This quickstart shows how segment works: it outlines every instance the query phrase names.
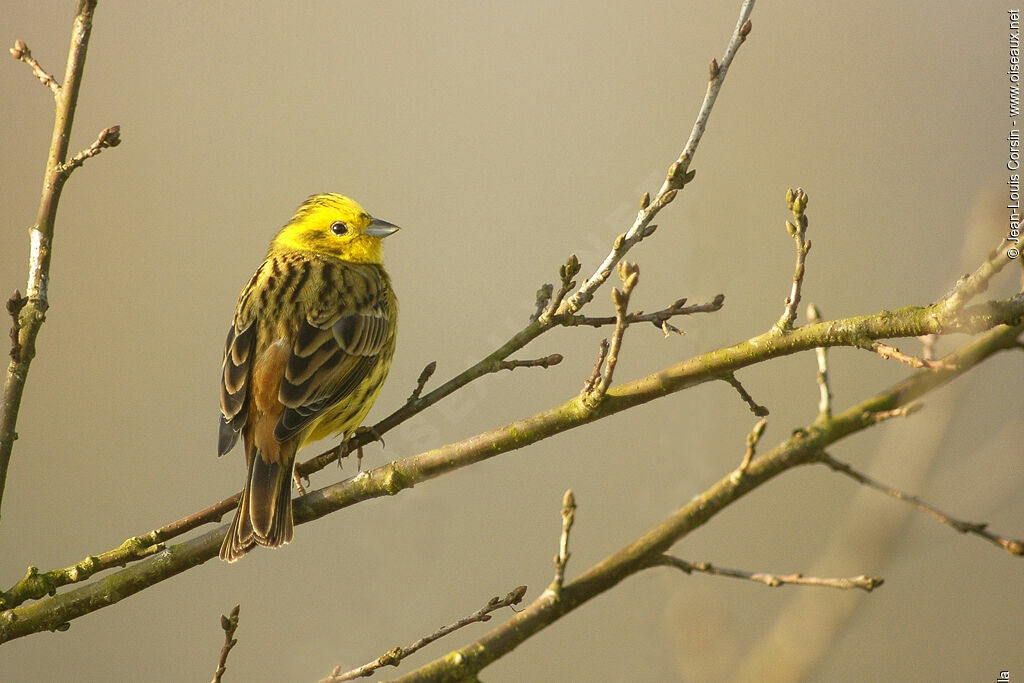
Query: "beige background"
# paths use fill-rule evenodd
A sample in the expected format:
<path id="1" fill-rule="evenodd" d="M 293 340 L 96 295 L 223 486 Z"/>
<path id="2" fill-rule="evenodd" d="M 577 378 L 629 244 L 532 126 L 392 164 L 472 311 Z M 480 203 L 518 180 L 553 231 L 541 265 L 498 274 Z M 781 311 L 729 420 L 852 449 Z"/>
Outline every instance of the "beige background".
<path id="1" fill-rule="evenodd" d="M 372 420 L 401 405 L 424 364 L 435 358 L 443 381 L 524 324 L 537 288 L 575 250 L 588 273 L 680 150 L 703 95 L 709 59 L 723 52 L 739 3 L 646 2 L 614 10 L 605 3 L 165 3 L 106 0 L 98 8 L 71 148 L 83 149 L 105 125 L 121 124 L 124 143 L 76 171 L 62 198 L 53 262 L 50 312 L 29 381 L 0 524 L 0 584 L 7 588 L 32 564 L 47 569 L 66 565 L 224 498 L 242 484 L 241 452 L 216 459 L 217 382 L 223 338 L 238 290 L 259 262 L 271 236 L 310 192 L 341 191 L 405 230 L 387 242 L 387 262 L 403 304 L 397 356 Z M 811 250 L 805 293 L 830 318 L 934 301 L 994 243 L 1006 188 L 1008 21 L 1003 3 L 827 3 L 790 1 L 759 5 L 751 38 L 733 66 L 694 165 L 698 178 L 659 219 L 659 233 L 631 255 L 643 268 L 635 305 L 651 311 L 685 295 L 695 302 L 726 294 L 723 312 L 681 321 L 688 335 L 667 340 L 648 325 L 629 330 L 617 378 L 625 380 L 765 330 L 779 315 L 792 272 L 793 244 L 783 229 L 786 187 L 801 185 L 810 193 Z M 754 418 L 727 385 L 702 387 L 297 529 L 295 542 L 280 552 L 257 552 L 233 567 L 215 561 L 73 623 L 69 633 L 35 635 L 2 646 L 1 680 L 209 680 L 221 645 L 218 616 L 241 602 L 241 624 L 228 670 L 231 681 L 316 680 L 338 663 L 355 666 L 438 627 L 525 582 L 531 600 L 550 582 L 562 491 L 572 486 L 579 502 L 569 575 L 575 575 L 652 525 L 737 464 Z M 994 680 L 1002 668 L 1023 676 L 1020 561 L 820 468 L 804 468 L 764 487 L 679 544 L 678 556 L 751 570 L 885 576 L 886 586 L 870 596 L 823 589 L 779 588 L 660 570 L 645 572 L 580 609 L 484 672 L 487 680 L 700 680 L 795 675 L 787 660 L 822 639 L 825 654 L 807 667 L 808 680 Z M 1006 535 L 1024 536 L 1020 433 L 1022 364 L 1020 353 L 1000 356 L 926 402 L 925 412 L 846 441 L 833 454 Z M 489 377 L 388 435 L 386 450 L 367 449 L 370 467 L 554 406 L 577 391 L 591 368 L 602 331 L 558 330 L 532 344 L 521 357 L 564 353 L 562 366 Z M 52 99 L 23 66 L 8 58 L 1 61 L 0 293 L 24 287 L 27 249 L 52 122 Z M 741 373 L 745 386 L 772 411 L 764 443 L 772 445 L 815 416 L 814 356 L 804 353 Z M 22 37 L 47 68 L 63 73 L 73 2 L 0 3 L 3 47 Z M 836 408 L 845 408 L 907 375 L 907 368 L 851 349 L 832 353 Z M 477 624 L 407 662 L 406 670 L 486 631 Z M 780 617 L 805 629 L 790 646 L 768 639 Z M 354 472 L 348 463 L 313 478 L 320 487 Z M 994 285 L 993 295 L 1013 291 L 1012 273 Z M 836 627 L 820 623 L 838 610 L 846 614 Z M 591 310 L 612 310 L 604 291 Z"/>

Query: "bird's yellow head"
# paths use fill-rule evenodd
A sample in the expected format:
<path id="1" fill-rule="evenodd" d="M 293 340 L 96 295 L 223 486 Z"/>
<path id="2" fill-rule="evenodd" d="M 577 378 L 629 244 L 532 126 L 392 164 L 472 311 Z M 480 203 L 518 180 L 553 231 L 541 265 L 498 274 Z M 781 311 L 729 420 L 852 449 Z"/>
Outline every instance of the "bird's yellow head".
<path id="1" fill-rule="evenodd" d="M 339 194 L 320 194 L 311 196 L 300 206 L 291 220 L 278 234 L 271 244 L 270 253 L 305 251 L 323 255 L 329 255 L 349 262 L 381 264 L 382 260 L 381 240 L 399 229 L 393 224 L 374 218 L 356 202 Z"/>

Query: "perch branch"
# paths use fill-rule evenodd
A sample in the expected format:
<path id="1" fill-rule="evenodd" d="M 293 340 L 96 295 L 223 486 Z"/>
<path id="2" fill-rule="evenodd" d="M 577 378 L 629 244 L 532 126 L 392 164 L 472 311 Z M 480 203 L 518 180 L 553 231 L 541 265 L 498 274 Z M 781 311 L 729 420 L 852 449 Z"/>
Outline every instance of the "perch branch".
<path id="1" fill-rule="evenodd" d="M 657 564 L 676 568 L 687 574 L 695 572 L 748 580 L 774 587 L 786 585 L 802 585 L 828 587 L 840 589 L 859 589 L 870 592 L 884 583 L 882 578 L 863 575 L 846 578 L 830 578 L 806 577 L 799 573 L 784 575 L 745 571 L 714 566 L 710 563 L 691 563 L 670 555 L 663 555 L 657 560 Z"/>

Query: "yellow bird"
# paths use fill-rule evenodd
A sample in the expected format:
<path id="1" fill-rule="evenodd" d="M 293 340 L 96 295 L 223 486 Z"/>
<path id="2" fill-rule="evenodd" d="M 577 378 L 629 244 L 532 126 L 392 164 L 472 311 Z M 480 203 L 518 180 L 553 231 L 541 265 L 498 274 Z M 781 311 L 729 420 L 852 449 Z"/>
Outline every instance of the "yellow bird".
<path id="1" fill-rule="evenodd" d="M 291 488 L 295 452 L 305 444 L 338 433 L 350 434 L 360 425 L 376 399 L 390 367 L 395 346 L 398 303 L 382 261 L 382 239 L 400 229 L 396 225 L 372 217 L 355 201 L 337 194 L 322 194 L 309 197 L 272 241 L 267 257 L 240 293 L 226 343 L 222 371 L 218 455 L 228 453 L 242 434 L 248 470 L 239 506 L 219 552 L 223 561 L 234 562 L 256 545 L 279 547 L 293 539 Z"/>

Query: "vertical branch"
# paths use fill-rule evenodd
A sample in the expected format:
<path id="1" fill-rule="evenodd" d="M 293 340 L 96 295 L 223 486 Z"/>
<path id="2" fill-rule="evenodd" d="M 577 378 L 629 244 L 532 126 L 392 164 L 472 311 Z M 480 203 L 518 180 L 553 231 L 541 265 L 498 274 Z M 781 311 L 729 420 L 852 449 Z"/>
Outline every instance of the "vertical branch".
<path id="1" fill-rule="evenodd" d="M 48 308 L 48 285 L 51 250 L 56 212 L 62 190 L 68 176 L 65 166 L 73 120 L 85 64 L 86 54 L 96 0 L 78 0 L 77 4 L 64 80 L 55 93 L 55 123 L 44 178 L 42 195 L 35 225 L 30 230 L 31 246 L 26 294 L 27 300 L 21 308 L 15 325 L 18 330 L 17 355 L 12 354 L 0 399 L 0 504 L 2 497 L 16 432 L 16 423 L 30 363 L 35 354 L 35 342 Z"/>

